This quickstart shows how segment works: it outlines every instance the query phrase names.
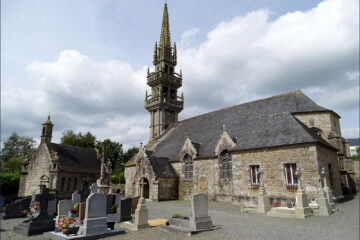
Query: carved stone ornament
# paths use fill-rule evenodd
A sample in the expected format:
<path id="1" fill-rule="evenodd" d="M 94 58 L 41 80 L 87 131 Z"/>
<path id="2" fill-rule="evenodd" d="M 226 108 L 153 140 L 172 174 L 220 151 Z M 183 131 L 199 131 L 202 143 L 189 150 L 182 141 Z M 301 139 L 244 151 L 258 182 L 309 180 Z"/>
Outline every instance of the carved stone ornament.
<path id="1" fill-rule="evenodd" d="M 196 157 L 197 153 L 197 152 L 192 143 L 189 137 L 187 137 L 182 148 L 180 152 L 180 157 L 181 161 L 185 162 L 185 155 L 188 154 L 193 160 Z"/>
<path id="2" fill-rule="evenodd" d="M 218 142 L 215 148 L 215 155 L 218 156 L 225 150 L 230 150 L 236 146 L 236 145 L 225 129 L 226 128 L 222 128 L 224 129 L 222 134 L 221 134 Z"/>

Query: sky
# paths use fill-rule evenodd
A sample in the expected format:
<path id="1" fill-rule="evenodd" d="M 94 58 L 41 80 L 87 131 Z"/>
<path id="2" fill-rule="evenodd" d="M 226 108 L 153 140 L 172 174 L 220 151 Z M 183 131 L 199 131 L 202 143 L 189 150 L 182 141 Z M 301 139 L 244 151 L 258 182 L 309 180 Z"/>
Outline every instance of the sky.
<path id="1" fill-rule="evenodd" d="M 2 0 L 1 5 L 1 143 L 13 132 L 40 140 L 41 126 L 49 114 L 54 125 L 53 142 L 59 142 L 63 131 L 71 129 L 77 132 L 92 132 L 100 141 L 107 138 L 122 143 L 126 149 L 149 141 L 149 114 L 144 108 L 145 90 L 151 91 L 146 84 L 147 67 L 153 70 L 152 57 L 155 41 L 159 41 L 164 0 L 101 0 L 52 0 Z M 296 1 L 280 0 L 215 0 L 168 0 L 171 40 L 178 44 L 178 64 L 176 71 L 183 70 L 183 85 L 179 91 L 184 93 L 184 109 L 179 116 L 180 120 L 218 109 L 299 89 L 318 104 L 337 112 L 341 117 L 342 135 L 347 138 L 359 138 L 359 0 Z"/>

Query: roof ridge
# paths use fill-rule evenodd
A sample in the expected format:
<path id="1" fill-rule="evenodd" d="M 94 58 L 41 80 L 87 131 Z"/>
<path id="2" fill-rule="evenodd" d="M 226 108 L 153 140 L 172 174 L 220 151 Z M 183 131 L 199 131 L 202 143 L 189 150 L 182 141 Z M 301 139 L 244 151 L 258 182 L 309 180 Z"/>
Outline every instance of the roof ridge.
<path id="1" fill-rule="evenodd" d="M 52 144 L 60 146 L 72 148 L 76 148 L 86 150 L 95 151 L 95 149 L 82 147 L 70 145 L 64 144 L 54 143 L 50 143 Z"/>
<path id="2" fill-rule="evenodd" d="M 278 97 L 289 95 L 301 94 L 306 96 L 305 93 L 304 95 L 300 89 L 297 90 L 288 92 L 272 96 L 256 100 L 253 100 L 248 102 L 242 103 L 235 105 L 223 108 L 209 112 L 195 116 L 176 122 L 179 123 L 184 122 L 191 119 L 192 119 L 209 114 L 221 111 L 228 109 L 234 108 L 236 107 L 245 105 L 253 103 L 267 100 Z"/>

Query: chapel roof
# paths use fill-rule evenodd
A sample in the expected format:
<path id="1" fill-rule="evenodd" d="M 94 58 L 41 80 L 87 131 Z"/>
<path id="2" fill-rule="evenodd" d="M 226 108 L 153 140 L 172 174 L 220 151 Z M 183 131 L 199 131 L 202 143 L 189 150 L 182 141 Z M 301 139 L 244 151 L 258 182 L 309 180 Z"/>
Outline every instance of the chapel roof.
<path id="1" fill-rule="evenodd" d="M 151 157 L 149 160 L 156 176 L 159 177 L 172 178 L 177 177 L 177 176 L 174 170 L 169 163 L 169 159 L 166 157 Z"/>
<path id="2" fill-rule="evenodd" d="M 97 158 L 97 154 L 95 150 L 96 149 L 92 149 L 80 147 L 65 145 L 53 143 L 49 143 L 48 146 L 50 151 L 56 152 L 60 162 L 61 162 L 61 169 L 67 172 L 73 172 L 94 173 L 100 173 L 101 161 Z"/>
<path id="3" fill-rule="evenodd" d="M 152 157 L 167 157 L 170 162 L 179 161 L 179 153 L 188 133 L 191 141 L 200 144 L 198 158 L 215 157 L 215 147 L 223 130 L 222 127 L 225 123 L 226 130 L 230 136 L 235 141 L 236 145 L 232 150 L 245 150 L 308 143 L 318 143 L 324 146 L 335 150 L 335 148 L 316 134 L 293 116 L 293 113 L 330 112 L 335 113 L 330 110 L 318 105 L 305 95 L 299 90 L 295 91 L 259 100 L 241 104 L 211 112 L 180 121 L 172 125 L 158 138 L 156 146 L 148 146 L 153 152 Z"/>

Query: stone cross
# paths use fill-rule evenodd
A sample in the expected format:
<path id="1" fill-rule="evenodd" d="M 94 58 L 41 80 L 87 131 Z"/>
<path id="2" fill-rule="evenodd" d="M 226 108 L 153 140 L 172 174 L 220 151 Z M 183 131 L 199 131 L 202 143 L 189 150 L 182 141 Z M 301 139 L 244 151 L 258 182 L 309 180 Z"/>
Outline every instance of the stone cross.
<path id="1" fill-rule="evenodd" d="M 223 124 L 223 131 L 226 131 L 226 126 L 227 125 Z"/>
<path id="2" fill-rule="evenodd" d="M 296 168 L 295 176 L 297 177 L 298 185 L 298 190 L 302 190 L 301 179 L 301 175 L 302 175 L 299 168 Z"/>
<path id="3" fill-rule="evenodd" d="M 326 168 L 322 167 L 321 174 L 323 178 L 324 182 L 324 188 L 328 188 L 326 174 L 325 173 L 325 169 Z"/>
<path id="4" fill-rule="evenodd" d="M 140 191 L 141 189 L 140 194 L 140 198 L 143 198 L 143 195 L 144 185 L 148 185 L 147 184 L 144 180 L 143 178 L 142 178 L 139 183 L 140 187 Z"/>
<path id="5" fill-rule="evenodd" d="M 40 194 L 37 194 L 35 198 L 36 201 L 40 202 L 40 212 L 38 216 L 38 217 L 42 217 L 49 218 L 48 211 L 48 201 L 53 199 L 55 198 L 53 194 L 49 194 L 49 189 L 44 185 L 40 185 Z"/>
<path id="6" fill-rule="evenodd" d="M 97 193 L 98 193 L 98 185 L 95 183 L 93 183 L 90 187 L 90 194 Z"/>

